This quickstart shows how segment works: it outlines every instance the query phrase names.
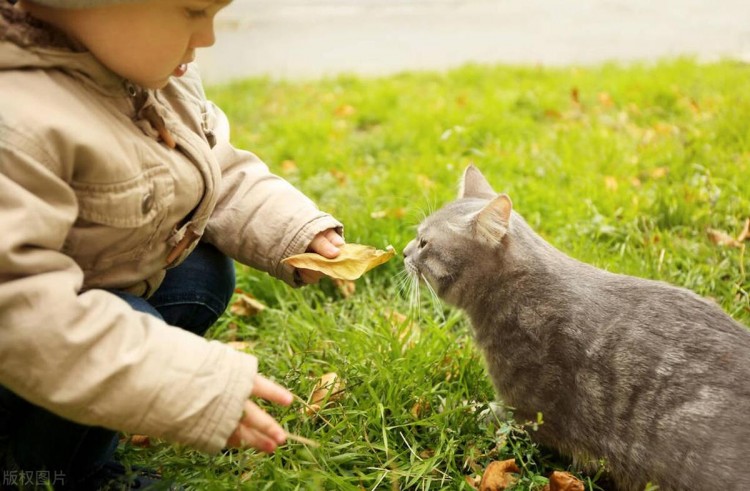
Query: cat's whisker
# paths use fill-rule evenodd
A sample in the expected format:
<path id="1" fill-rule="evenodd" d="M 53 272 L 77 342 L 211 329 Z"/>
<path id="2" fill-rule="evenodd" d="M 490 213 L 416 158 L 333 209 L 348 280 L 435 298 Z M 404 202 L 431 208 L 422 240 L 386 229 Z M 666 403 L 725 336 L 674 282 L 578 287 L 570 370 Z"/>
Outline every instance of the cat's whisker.
<path id="1" fill-rule="evenodd" d="M 429 292 L 437 317 L 444 323 L 446 319 L 442 307 L 442 303 L 439 297 L 433 288 L 423 275 L 421 276 Z"/>
<path id="2" fill-rule="evenodd" d="M 415 319 L 419 320 L 420 316 L 420 283 L 419 278 L 417 274 L 412 273 L 409 275 L 410 281 L 410 292 L 409 290 L 410 298 L 410 316 Z"/>
<path id="3" fill-rule="evenodd" d="M 393 278 L 397 286 L 397 291 L 400 297 L 404 293 L 410 281 L 411 281 L 410 274 L 406 269 L 402 269 L 402 270 L 395 274 Z"/>

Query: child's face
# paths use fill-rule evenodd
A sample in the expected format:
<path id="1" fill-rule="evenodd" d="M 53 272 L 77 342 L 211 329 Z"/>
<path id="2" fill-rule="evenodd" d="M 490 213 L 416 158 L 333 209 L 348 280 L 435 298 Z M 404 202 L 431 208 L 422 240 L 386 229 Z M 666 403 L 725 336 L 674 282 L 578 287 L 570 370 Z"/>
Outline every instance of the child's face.
<path id="1" fill-rule="evenodd" d="M 104 65 L 121 76 L 144 87 L 156 89 L 165 86 L 171 76 L 182 76 L 186 68 L 186 64 L 194 60 L 196 48 L 211 46 L 214 42 L 214 15 L 232 0 L 149 0 L 97 8 L 67 11 L 67 27 Z"/>

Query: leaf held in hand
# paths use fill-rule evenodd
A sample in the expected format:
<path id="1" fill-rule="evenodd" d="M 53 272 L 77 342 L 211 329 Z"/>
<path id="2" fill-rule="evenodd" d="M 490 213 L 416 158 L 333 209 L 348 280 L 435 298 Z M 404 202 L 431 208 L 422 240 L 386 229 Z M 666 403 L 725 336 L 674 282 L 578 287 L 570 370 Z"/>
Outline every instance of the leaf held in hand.
<path id="1" fill-rule="evenodd" d="M 393 247 L 389 246 L 384 250 L 378 250 L 373 247 L 364 245 L 347 243 L 340 247 L 340 253 L 336 258 L 330 259 L 316 253 L 303 253 L 286 258 L 281 262 L 297 268 L 319 271 L 334 279 L 349 280 L 355 280 L 368 271 L 390 260 L 395 254 Z"/>

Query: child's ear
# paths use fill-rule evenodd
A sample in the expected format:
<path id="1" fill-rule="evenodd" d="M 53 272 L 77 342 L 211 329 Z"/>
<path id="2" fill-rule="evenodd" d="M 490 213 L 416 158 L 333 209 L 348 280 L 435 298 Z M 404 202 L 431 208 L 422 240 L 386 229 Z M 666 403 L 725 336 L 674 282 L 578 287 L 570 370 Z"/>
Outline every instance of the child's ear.
<path id="1" fill-rule="evenodd" d="M 459 198 L 477 198 L 492 199 L 498 195 L 492 188 L 480 171 L 473 165 L 469 165 L 465 170 L 460 185 Z"/>
<path id="2" fill-rule="evenodd" d="M 499 245 L 506 234 L 508 230 L 512 211 L 512 203 L 508 195 L 501 194 L 488 203 L 474 218 L 474 231 L 476 238 L 488 243 L 493 246 Z"/>

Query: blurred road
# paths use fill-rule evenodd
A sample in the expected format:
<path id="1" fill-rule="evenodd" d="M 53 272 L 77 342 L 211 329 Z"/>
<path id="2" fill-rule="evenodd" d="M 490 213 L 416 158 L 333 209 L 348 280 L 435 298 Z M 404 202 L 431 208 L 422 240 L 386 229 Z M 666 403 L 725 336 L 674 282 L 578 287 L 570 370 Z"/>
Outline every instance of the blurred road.
<path id="1" fill-rule="evenodd" d="M 266 75 L 275 78 L 313 78 L 345 72 L 369 75 L 377 75 L 416 69 L 445 69 L 468 62 L 560 65 L 597 63 L 607 60 L 646 60 L 679 55 L 692 55 L 700 59 L 736 58 L 750 59 L 750 0 L 236 0 L 217 17 L 217 44 L 199 53 L 198 60 L 207 83 L 216 83 L 242 77 Z"/>

